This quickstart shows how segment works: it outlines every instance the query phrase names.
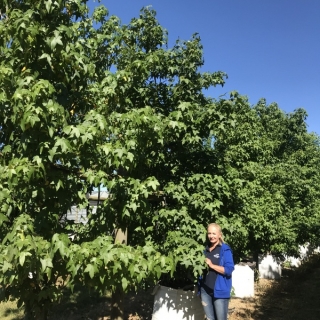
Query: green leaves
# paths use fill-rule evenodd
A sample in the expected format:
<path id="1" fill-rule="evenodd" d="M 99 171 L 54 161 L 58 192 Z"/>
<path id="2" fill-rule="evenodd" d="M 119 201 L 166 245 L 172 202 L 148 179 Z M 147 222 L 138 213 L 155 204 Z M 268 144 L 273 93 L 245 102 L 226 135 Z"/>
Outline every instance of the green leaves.
<path id="1" fill-rule="evenodd" d="M 218 160 L 215 172 L 223 177 L 229 188 L 229 194 L 220 208 L 219 222 L 226 227 L 227 240 L 236 251 L 240 252 L 247 247 L 248 251 L 261 251 L 294 254 L 298 248 L 298 243 L 302 244 L 306 241 L 310 241 L 313 236 L 297 236 L 303 230 L 297 226 L 296 221 L 317 216 L 317 210 L 310 211 L 302 209 L 301 203 L 305 203 L 305 208 L 312 204 L 313 208 L 316 203 L 308 200 L 310 195 L 300 191 L 307 182 L 305 173 L 311 168 L 315 158 L 319 159 L 319 149 L 314 143 L 308 144 L 313 139 L 306 131 L 304 120 L 305 114 L 302 110 L 298 110 L 292 114 L 286 114 L 275 104 L 267 105 L 265 100 L 261 100 L 256 106 L 251 108 L 245 97 L 241 97 L 238 93 L 232 92 L 230 101 L 221 101 L 218 105 L 225 112 L 225 116 L 221 117 L 214 129 L 214 149 Z M 305 162 L 296 161 L 303 153 Z M 310 154 L 309 147 L 316 153 Z M 232 121 L 227 120 L 232 114 Z"/>
<path id="2" fill-rule="evenodd" d="M 21 252 L 19 258 L 19 263 L 22 267 L 24 265 L 26 256 L 30 256 L 32 255 L 28 252 Z"/>
<path id="3" fill-rule="evenodd" d="M 91 279 L 95 276 L 94 275 L 96 272 L 97 271 L 94 267 L 94 265 L 90 264 L 89 264 L 86 266 L 86 270 L 85 268 L 84 272 L 88 272 Z"/>
<path id="4" fill-rule="evenodd" d="M 40 259 L 41 264 L 42 268 L 42 272 L 46 271 L 47 268 L 53 268 L 52 259 L 48 258 L 44 259 Z"/>

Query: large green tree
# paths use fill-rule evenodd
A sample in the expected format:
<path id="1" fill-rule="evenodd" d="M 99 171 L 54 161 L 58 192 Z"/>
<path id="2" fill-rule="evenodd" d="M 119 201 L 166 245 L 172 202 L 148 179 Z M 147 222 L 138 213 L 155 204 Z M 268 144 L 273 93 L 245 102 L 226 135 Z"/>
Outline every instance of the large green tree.
<path id="1" fill-rule="evenodd" d="M 18 305 L 25 305 L 26 318 L 45 319 L 51 302 L 60 296 L 62 287 L 79 283 L 91 286 L 98 290 L 126 290 L 137 287 L 143 281 L 159 279 L 162 273 L 173 273 L 177 266 L 191 267 L 190 272 L 201 272 L 202 265 L 201 248 L 204 238 L 204 224 L 210 220 L 212 207 L 217 207 L 221 204 L 215 201 L 215 194 L 226 192 L 223 182 L 204 172 L 201 157 L 206 151 L 206 140 L 210 135 L 210 120 L 217 117 L 212 101 L 203 94 L 203 89 L 224 84 L 224 72 L 200 73 L 203 62 L 200 38 L 196 35 L 188 41 L 178 41 L 171 50 L 167 48 L 167 33 L 156 20 L 154 11 L 145 9 L 127 25 L 122 25 L 117 17 L 107 18 L 107 9 L 99 6 L 90 17 L 85 0 L 58 1 L 29 0 L 25 1 L 0 1 L 1 14 L 0 29 L 0 139 L 1 159 L 0 175 L 1 233 L 0 283 L 6 297 L 18 298 Z M 87 194 L 102 184 L 108 188 L 111 197 L 100 206 L 95 214 L 89 214 L 87 224 L 72 224 L 63 218 L 72 205 L 88 207 Z M 115 243 L 112 236 L 115 229 L 129 230 L 128 245 Z M 206 209 L 202 213 L 197 203 L 206 201 Z M 74 234 L 72 242 L 69 236 L 70 232 Z"/>

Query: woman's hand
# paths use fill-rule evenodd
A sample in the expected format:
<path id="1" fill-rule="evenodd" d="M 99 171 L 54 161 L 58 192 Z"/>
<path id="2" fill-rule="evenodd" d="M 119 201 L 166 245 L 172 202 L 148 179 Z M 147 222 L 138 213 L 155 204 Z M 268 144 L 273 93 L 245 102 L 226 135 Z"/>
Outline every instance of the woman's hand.
<path id="1" fill-rule="evenodd" d="M 205 262 L 209 268 L 214 270 L 219 273 L 223 275 L 225 272 L 224 267 L 222 266 L 217 265 L 213 264 L 209 258 L 207 258 L 206 257 Z"/>
<path id="2" fill-rule="evenodd" d="M 205 258 L 205 262 L 209 268 L 212 268 L 212 264 L 213 265 L 210 259 L 209 258 Z"/>

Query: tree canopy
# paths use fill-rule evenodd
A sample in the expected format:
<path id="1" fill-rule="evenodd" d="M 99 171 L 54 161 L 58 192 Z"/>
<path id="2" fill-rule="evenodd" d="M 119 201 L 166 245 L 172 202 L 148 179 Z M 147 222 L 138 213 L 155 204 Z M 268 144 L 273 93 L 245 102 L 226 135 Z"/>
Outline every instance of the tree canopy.
<path id="1" fill-rule="evenodd" d="M 50 303 L 60 296 L 62 287 L 80 283 L 101 291 L 120 288 L 125 291 L 139 286 L 147 281 L 155 281 L 165 274 L 174 279 L 181 268 L 190 279 L 203 269 L 202 247 L 205 242 L 205 226 L 212 220 L 221 224 L 227 241 L 231 244 L 238 258 L 252 251 L 294 253 L 299 243 L 315 242 L 319 217 L 319 138 L 307 132 L 305 111 L 300 109 L 287 115 L 275 104 L 267 105 L 263 99 L 255 106 L 251 106 L 246 98 L 233 91 L 228 99 L 213 99 L 204 94 L 209 87 L 223 85 L 226 78 L 225 72 L 205 72 L 201 41 L 197 34 L 168 48 L 167 31 L 157 22 L 155 10 L 146 8 L 126 26 L 115 16 L 109 16 L 106 8 L 99 5 L 91 15 L 84 0 L 56 1 L 32 0 L 18 1 L 0 0 L 0 225 L 1 254 L 0 261 L 0 284 L 3 289 L 3 298 L 19 298 L 19 305 L 24 304 L 27 316 L 44 319 Z M 87 224 L 75 224 L 64 218 L 73 205 L 88 208 L 88 194 L 101 185 L 106 186 L 110 197 L 99 205 L 96 213 L 89 212 Z M 128 230 L 128 244 L 114 243 L 114 229 Z"/>

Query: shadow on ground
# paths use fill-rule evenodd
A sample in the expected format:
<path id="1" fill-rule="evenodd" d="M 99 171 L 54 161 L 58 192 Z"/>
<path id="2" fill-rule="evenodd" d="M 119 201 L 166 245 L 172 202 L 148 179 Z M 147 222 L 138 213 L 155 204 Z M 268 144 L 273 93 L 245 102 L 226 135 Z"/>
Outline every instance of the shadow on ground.
<path id="1" fill-rule="evenodd" d="M 56 304 L 52 309 L 49 315 L 49 320 L 106 320 L 110 319 L 111 301 L 110 295 L 102 296 L 94 292 L 90 292 L 85 288 L 77 288 L 73 294 L 67 292 L 66 296 L 61 304 Z M 153 296 L 151 293 L 151 289 L 145 291 L 141 291 L 138 293 L 130 293 L 126 294 L 124 306 L 124 319 L 137 320 L 148 320 L 152 318 L 153 300 Z"/>
<path id="2" fill-rule="evenodd" d="M 274 281 L 268 290 L 265 291 L 257 305 L 252 315 L 252 319 L 257 320 L 306 320 L 320 320 L 320 255 L 314 255 L 307 261 L 302 264 L 299 268 L 293 269 L 284 269 L 282 277 L 279 281 Z"/>

